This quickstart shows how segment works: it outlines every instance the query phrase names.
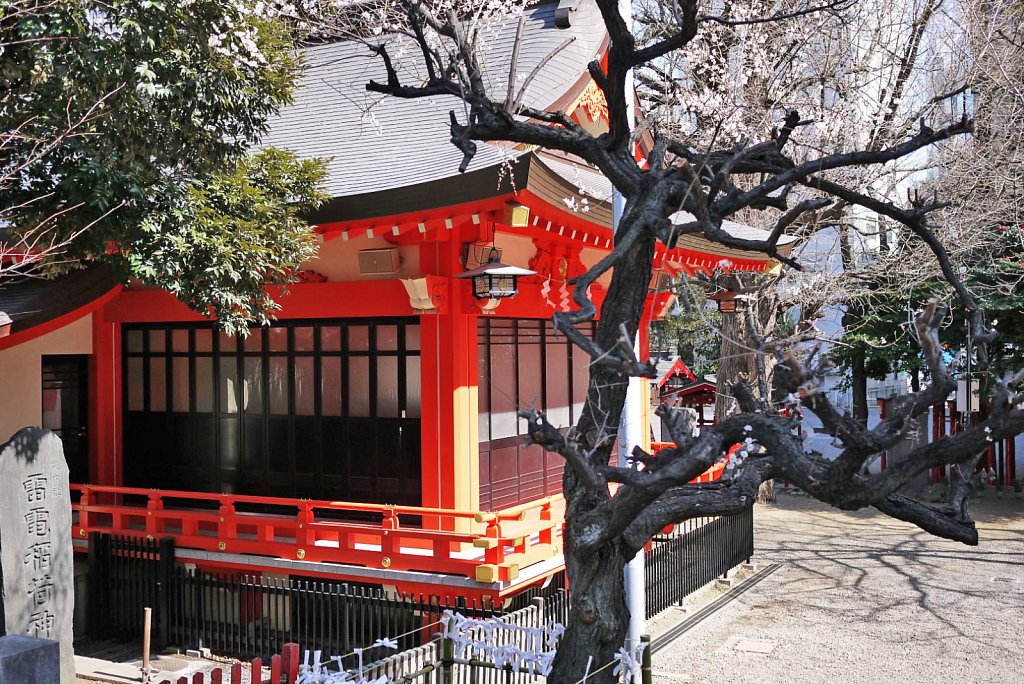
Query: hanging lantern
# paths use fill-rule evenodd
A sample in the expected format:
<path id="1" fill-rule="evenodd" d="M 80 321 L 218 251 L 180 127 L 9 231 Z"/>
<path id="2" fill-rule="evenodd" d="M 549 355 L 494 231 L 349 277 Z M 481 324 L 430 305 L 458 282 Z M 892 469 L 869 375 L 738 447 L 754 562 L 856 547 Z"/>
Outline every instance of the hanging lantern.
<path id="1" fill-rule="evenodd" d="M 510 298 L 517 294 L 517 278 L 521 276 L 535 275 L 534 271 L 504 264 L 499 261 L 499 256 L 496 251 L 492 251 L 488 263 L 455 276 L 461 279 L 472 279 L 474 297 L 481 300 L 492 299 Z"/>
<path id="2" fill-rule="evenodd" d="M 709 299 L 714 300 L 718 308 L 721 313 L 736 313 L 739 309 L 738 293 L 729 290 L 725 290 L 709 297 Z"/>

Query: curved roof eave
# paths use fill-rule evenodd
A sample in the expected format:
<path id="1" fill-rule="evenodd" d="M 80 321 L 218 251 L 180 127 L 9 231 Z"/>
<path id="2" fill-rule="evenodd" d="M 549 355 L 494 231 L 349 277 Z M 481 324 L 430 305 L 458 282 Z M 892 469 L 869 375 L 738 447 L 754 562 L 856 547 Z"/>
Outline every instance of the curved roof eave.
<path id="1" fill-rule="evenodd" d="M 93 264 L 83 268 L 74 270 L 52 279 L 34 278 L 12 279 L 0 287 L 0 310 L 8 315 L 11 321 L 7 336 L 0 337 L 0 350 L 15 346 L 67 325 L 96 310 L 121 290 L 122 286 L 108 265 L 102 264 Z"/>
<path id="2" fill-rule="evenodd" d="M 379 190 L 375 192 L 336 198 L 308 218 L 318 225 L 371 223 L 382 219 L 395 220 L 452 206 L 468 204 L 516 194 L 527 204 L 522 192 L 542 203 L 533 207 L 544 214 L 543 208 L 555 215 L 548 224 L 558 224 L 573 220 L 599 229 L 586 234 L 591 247 L 610 249 L 612 220 L 610 201 L 602 197 L 597 178 L 610 189 L 610 183 L 592 168 L 566 160 L 553 161 L 551 156 L 533 151 L 521 151 L 507 161 L 471 171 L 400 188 Z M 747 263 L 746 269 L 756 264 L 770 264 L 775 262 L 763 253 L 725 246 L 699 235 L 685 235 L 680 237 L 674 252 L 686 265 L 702 267 L 729 259 Z M 734 236 L 746 239 L 766 239 L 769 232 L 727 220 L 722 227 Z M 780 244 L 780 251 L 787 255 L 795 240 L 787 236 Z M 693 219 L 688 215 L 677 216 L 680 223 Z"/>
<path id="3" fill-rule="evenodd" d="M 565 199 L 574 198 L 577 202 L 569 202 L 568 210 L 582 219 L 611 229 L 611 207 L 612 183 L 599 172 L 583 163 L 549 154 L 533 155 L 533 161 L 548 171 L 550 176 L 559 178 L 560 182 L 537 183 L 537 173 L 531 173 L 529 188 L 536 193 L 538 187 L 545 186 L 548 202 L 557 205 Z M 698 234 L 680 236 L 676 245 L 680 249 L 722 258 L 730 258 L 768 262 L 773 260 L 763 253 L 723 245 Z M 724 221 L 721 227 L 733 237 L 749 240 L 766 240 L 770 235 L 769 231 L 732 221 Z M 781 236 L 778 247 L 781 254 L 788 256 L 797 240 L 790 236 Z M 672 218 L 675 223 L 685 223 L 694 220 L 693 216 L 685 212 L 677 212 Z M 582 205 L 583 199 L 587 199 L 585 210 Z"/>

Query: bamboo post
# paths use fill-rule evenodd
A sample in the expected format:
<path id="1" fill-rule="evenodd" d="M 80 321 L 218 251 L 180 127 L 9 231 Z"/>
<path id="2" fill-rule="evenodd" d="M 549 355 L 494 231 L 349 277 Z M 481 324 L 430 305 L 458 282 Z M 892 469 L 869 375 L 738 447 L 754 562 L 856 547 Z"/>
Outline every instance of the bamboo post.
<path id="1" fill-rule="evenodd" d="M 640 641 L 644 647 L 641 658 L 641 678 L 642 684 L 652 684 L 652 664 L 651 641 L 651 636 L 646 634 L 641 636 Z"/>

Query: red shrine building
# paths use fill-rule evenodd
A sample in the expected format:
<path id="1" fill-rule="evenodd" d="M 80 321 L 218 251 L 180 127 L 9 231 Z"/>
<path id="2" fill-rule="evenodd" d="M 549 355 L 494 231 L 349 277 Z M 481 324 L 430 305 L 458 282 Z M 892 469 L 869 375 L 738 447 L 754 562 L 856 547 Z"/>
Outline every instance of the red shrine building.
<path id="1" fill-rule="evenodd" d="M 56 280 L 15 282 L 0 289 L 0 307 L 11 320 L 0 329 L 0 441 L 27 425 L 44 425 L 61 435 L 72 475 L 75 549 L 84 552 L 89 534 L 96 531 L 175 540 L 178 560 L 202 567 L 373 583 L 404 590 L 502 599 L 561 570 L 561 458 L 526 443 L 518 407 L 542 407 L 555 425 L 573 425 L 584 405 L 589 360 L 552 329 L 550 315 L 571 305 L 571 280 L 609 252 L 612 244 L 610 184 L 598 172 L 573 159 L 536 150 L 483 144 L 465 174 L 457 172 L 463 155 L 449 142 L 448 118 L 455 101 L 387 99 L 364 90 L 367 80 L 386 78 L 382 64 L 362 43 L 333 42 L 306 49 L 307 69 L 293 104 L 274 121 L 264 143 L 330 160 L 329 201 L 311 221 L 322 242 L 318 256 L 303 267 L 302 281 L 280 294 L 277 321 L 244 337 L 229 337 L 164 291 L 115 282 L 102 266 L 89 267 Z M 569 21 L 556 21 L 556 2 L 529 7 L 517 72 L 527 74 L 550 55 L 524 97 L 531 106 L 564 110 L 593 131 L 606 126 L 606 107 L 585 66 L 605 49 L 607 39 L 596 6 L 582 1 Z M 775 263 L 687 235 L 676 248 L 656 254 L 657 273 L 675 274 L 719 267 L 762 271 Z M 517 279 L 515 297 L 476 298 L 471 280 L 457 277 L 492 260 L 533 272 Z M 495 65 L 509 63 L 514 25 L 489 45 Z M 662 316 L 673 302 L 654 282 L 647 308 L 649 319 Z M 607 281 L 600 280 L 589 293 L 600 307 Z M 507 67 L 488 76 L 502 89 Z"/>

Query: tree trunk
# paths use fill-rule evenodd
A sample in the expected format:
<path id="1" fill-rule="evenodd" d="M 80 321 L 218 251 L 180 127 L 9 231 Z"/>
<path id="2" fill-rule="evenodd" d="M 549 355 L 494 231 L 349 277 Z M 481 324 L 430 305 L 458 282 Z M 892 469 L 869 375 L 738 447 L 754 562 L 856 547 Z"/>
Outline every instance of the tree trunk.
<path id="1" fill-rule="evenodd" d="M 716 386 L 715 409 L 715 422 L 719 423 L 726 418 L 733 402 L 732 384 L 748 372 L 752 364 L 745 347 L 748 340 L 748 336 L 743 313 L 723 313 L 722 318 L 720 355 Z"/>
<path id="2" fill-rule="evenodd" d="M 754 311 L 754 322 L 759 328 L 757 332 L 762 341 L 771 336 L 776 327 L 779 305 L 778 293 L 773 284 L 762 287 L 756 302 L 756 307 Z M 757 353 L 751 355 L 754 367 L 751 371 L 758 374 L 757 395 L 767 402 L 772 402 L 774 373 L 778 360 L 774 354 Z M 764 505 L 776 503 L 774 480 L 767 480 L 759 486 L 756 502 Z"/>
<path id="3" fill-rule="evenodd" d="M 865 366 L 865 354 L 862 350 L 858 350 L 851 356 L 851 376 L 852 410 L 853 418 L 866 427 L 868 419 L 867 376 Z M 846 320 L 844 316 L 844 325 Z"/>
<path id="4" fill-rule="evenodd" d="M 851 368 L 850 379 L 851 383 L 852 417 L 866 427 L 868 419 L 867 390 L 866 354 L 862 346 L 855 349 L 850 360 Z M 854 261 L 855 257 L 850 233 L 854 229 L 847 225 L 840 229 L 839 237 L 841 262 L 844 272 L 852 272 L 855 266 Z M 842 317 L 842 323 L 845 333 L 849 333 L 861 323 L 863 317 L 863 313 L 859 304 L 850 303 Z"/>
<path id="5" fill-rule="evenodd" d="M 563 476 L 563 492 L 566 501 L 564 551 L 571 596 L 569 619 L 548 681 L 570 684 L 580 681 L 587 670 L 588 659 L 592 656 L 591 672 L 610 662 L 624 644 L 630 617 L 625 600 L 624 567 L 633 554 L 623 551 L 621 539 L 615 539 L 581 554 L 578 540 L 592 538 L 605 522 L 600 513 L 600 497 L 586 488 L 573 468 L 566 467 Z M 596 342 L 605 350 L 614 349 L 621 338 L 620 326 L 625 326 L 628 335 L 635 335 L 640 323 L 651 277 L 655 242 L 653 236 L 645 235 L 637 240 L 613 272 L 596 331 Z M 613 442 L 607 438 L 617 433 L 629 379 L 604 365 L 592 364 L 586 406 L 577 424 L 577 435 L 592 448 L 587 460 L 594 469 L 610 462 Z M 644 206 L 644 196 L 628 204 L 619 229 L 625 231 L 632 222 L 651 223 L 651 216 L 659 216 L 660 205 Z M 613 683 L 612 666 L 587 680 L 594 684 Z"/>
<path id="6" fill-rule="evenodd" d="M 595 674 L 596 670 L 611 662 L 620 648 L 624 645 L 629 622 L 629 613 L 626 602 L 623 576 L 627 560 L 617 544 L 606 544 L 590 557 L 581 559 L 567 549 L 566 564 L 572 595 L 569 623 L 560 643 L 548 681 L 573 683 L 581 680 L 589 667 L 590 675 L 587 681 L 596 684 L 607 684 L 617 681 L 612 672 L 615 666 L 608 667 Z"/>

